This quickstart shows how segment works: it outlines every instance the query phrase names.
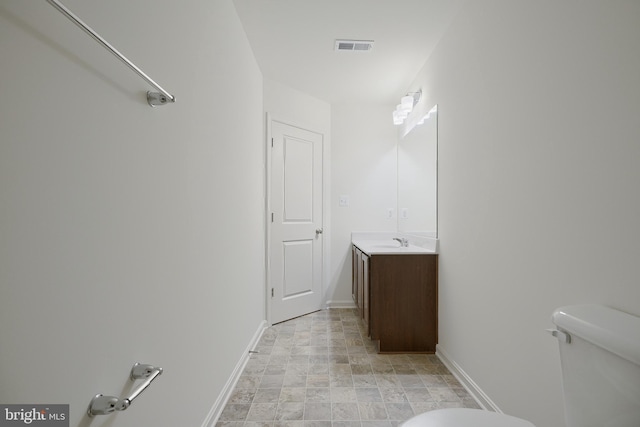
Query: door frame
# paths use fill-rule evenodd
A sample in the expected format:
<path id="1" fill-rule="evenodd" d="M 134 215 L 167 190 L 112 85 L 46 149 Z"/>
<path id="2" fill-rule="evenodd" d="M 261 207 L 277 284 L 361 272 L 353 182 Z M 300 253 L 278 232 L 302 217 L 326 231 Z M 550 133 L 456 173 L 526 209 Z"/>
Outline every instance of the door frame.
<path id="1" fill-rule="evenodd" d="M 271 142 L 272 134 L 272 122 L 278 122 L 293 127 L 316 133 L 322 136 L 323 145 L 322 146 L 323 163 L 322 170 L 322 209 L 323 223 L 321 285 L 321 308 L 326 308 L 327 304 L 326 297 L 326 292 L 327 288 L 326 281 L 328 264 L 328 249 L 330 245 L 329 221 L 327 199 L 329 181 L 327 174 L 329 170 L 328 165 L 328 155 L 327 138 L 325 133 L 299 124 L 294 124 L 288 121 L 273 118 L 269 112 L 265 112 L 265 208 L 264 212 L 265 234 L 265 286 L 264 291 L 266 320 L 269 326 L 272 326 L 271 292 L 271 270 L 270 266 L 271 256 L 271 174 L 272 170 L 271 166 L 272 160 Z"/>

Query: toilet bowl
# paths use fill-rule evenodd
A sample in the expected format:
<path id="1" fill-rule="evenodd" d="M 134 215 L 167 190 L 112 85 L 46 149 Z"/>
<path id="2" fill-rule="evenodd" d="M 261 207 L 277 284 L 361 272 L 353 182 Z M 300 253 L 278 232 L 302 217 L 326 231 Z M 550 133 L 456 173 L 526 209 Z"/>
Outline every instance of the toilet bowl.
<path id="1" fill-rule="evenodd" d="M 640 317 L 599 305 L 573 305 L 556 309 L 551 319 L 557 328 L 548 331 L 558 339 L 561 364 L 566 427 L 640 427 L 640 329 Z M 401 427 L 535 427 L 532 423 L 512 416 L 476 409 L 452 409 L 435 410 L 418 415 L 405 422 Z"/>
<path id="2" fill-rule="evenodd" d="M 403 423 L 402 427 L 536 427 L 531 423 L 522 419 L 507 415 L 478 409 L 460 408 L 451 408 L 447 409 L 439 409 L 423 413 L 414 417 Z"/>

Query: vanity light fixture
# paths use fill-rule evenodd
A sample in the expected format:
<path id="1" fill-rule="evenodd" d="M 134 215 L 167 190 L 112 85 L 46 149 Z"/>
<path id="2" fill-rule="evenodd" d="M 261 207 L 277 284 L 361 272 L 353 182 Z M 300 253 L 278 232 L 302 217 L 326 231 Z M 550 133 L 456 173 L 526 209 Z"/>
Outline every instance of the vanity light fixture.
<path id="1" fill-rule="evenodd" d="M 437 113 L 437 105 L 435 105 L 425 116 L 416 123 L 417 125 L 421 125 L 424 124 L 424 121 L 429 119 L 430 118 L 432 114 Z"/>
<path id="2" fill-rule="evenodd" d="M 421 88 L 418 92 L 411 92 L 401 98 L 400 103 L 393 112 L 393 120 L 395 125 L 401 125 L 407 117 L 411 112 L 420 99 L 422 94 Z"/>

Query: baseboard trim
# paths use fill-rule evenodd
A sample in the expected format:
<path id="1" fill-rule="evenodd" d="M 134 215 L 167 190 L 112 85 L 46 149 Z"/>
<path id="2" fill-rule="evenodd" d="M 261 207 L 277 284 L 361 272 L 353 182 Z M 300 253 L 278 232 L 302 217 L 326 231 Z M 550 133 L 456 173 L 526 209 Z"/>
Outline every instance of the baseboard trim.
<path id="1" fill-rule="evenodd" d="M 349 308 L 356 308 L 356 306 L 353 300 L 330 300 L 326 302 L 326 308 L 328 309 Z"/>
<path id="2" fill-rule="evenodd" d="M 470 394 L 480 407 L 486 410 L 503 413 L 499 408 L 489 397 L 456 362 L 452 359 L 439 343 L 436 347 L 436 355 L 449 370 Z"/>
<path id="3" fill-rule="evenodd" d="M 243 355 L 236 365 L 231 375 L 208 414 L 202 426 L 205 427 L 214 427 L 218 420 L 234 389 L 250 358 L 250 351 L 256 347 L 263 333 L 268 327 L 266 320 L 263 320 L 252 338 Z"/>

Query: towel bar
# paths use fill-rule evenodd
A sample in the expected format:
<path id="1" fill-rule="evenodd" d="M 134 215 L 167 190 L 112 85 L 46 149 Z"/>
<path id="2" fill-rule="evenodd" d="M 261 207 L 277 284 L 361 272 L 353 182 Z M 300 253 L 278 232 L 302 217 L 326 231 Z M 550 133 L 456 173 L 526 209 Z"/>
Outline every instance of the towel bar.
<path id="1" fill-rule="evenodd" d="M 120 399 L 114 396 L 106 396 L 98 394 L 92 398 L 87 412 L 90 417 L 97 415 L 107 415 L 117 410 L 122 411 L 126 410 L 131 404 L 151 383 L 156 377 L 162 374 L 163 370 L 162 368 L 146 364 L 135 363 L 132 368 L 130 375 L 131 380 L 146 379 L 137 389 L 132 392 L 130 396 Z"/>
<path id="2" fill-rule="evenodd" d="M 57 0 L 46 0 L 50 4 L 65 16 L 89 35 L 106 49 L 128 66 L 132 70 L 142 78 L 150 85 L 160 92 L 147 91 L 147 101 L 149 105 L 153 107 L 161 105 L 165 105 L 169 102 L 175 102 L 175 97 L 164 89 L 127 58 L 84 22 L 77 16 Z"/>

